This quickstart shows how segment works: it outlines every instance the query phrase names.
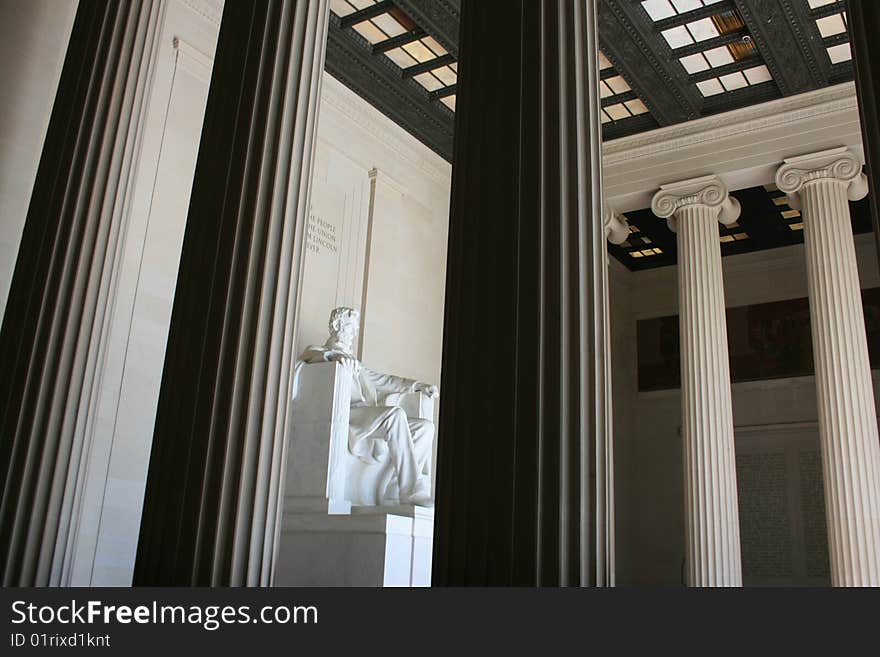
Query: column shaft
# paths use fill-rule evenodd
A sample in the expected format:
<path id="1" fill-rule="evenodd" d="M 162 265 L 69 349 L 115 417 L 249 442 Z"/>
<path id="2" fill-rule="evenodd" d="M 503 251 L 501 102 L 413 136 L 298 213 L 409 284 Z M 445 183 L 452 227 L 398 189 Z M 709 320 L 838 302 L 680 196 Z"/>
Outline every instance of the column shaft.
<path id="1" fill-rule="evenodd" d="M 79 4 L 31 199 L 0 336 L 0 470 L 3 486 L 0 508 L 0 566 L 4 585 L 42 586 L 61 583 L 78 510 L 76 499 L 83 483 L 96 385 L 104 343 L 103 330 L 115 280 L 114 273 L 122 244 L 132 170 L 139 149 L 151 61 L 162 4 L 159 0 L 95 0 Z"/>
<path id="2" fill-rule="evenodd" d="M 880 586 L 880 445 L 865 327 L 847 195 L 849 181 L 826 178 L 806 183 L 800 191 L 804 225 L 820 430 L 824 471 L 825 494 L 833 584 L 839 586 Z"/>
<path id="3" fill-rule="evenodd" d="M 733 424 L 722 267 L 717 222 L 718 210 L 705 205 L 689 205 L 677 210 L 681 360 L 682 426 L 685 471 L 686 555 L 687 581 L 690 586 L 738 586 L 742 585 Z"/>
<path id="4" fill-rule="evenodd" d="M 607 415 L 605 239 L 601 200 L 595 14 L 595 1 L 463 0 L 461 15 L 460 73 L 456 125 L 444 335 L 433 581 L 439 585 L 604 585 L 612 582 L 611 499 L 607 461 L 610 450 Z"/>
<path id="5" fill-rule="evenodd" d="M 135 575 L 136 584 L 194 585 L 265 585 L 271 582 L 283 461 L 298 285 L 329 15 L 328 0 L 257 0 L 225 2 L 186 228 L 156 420 Z"/>

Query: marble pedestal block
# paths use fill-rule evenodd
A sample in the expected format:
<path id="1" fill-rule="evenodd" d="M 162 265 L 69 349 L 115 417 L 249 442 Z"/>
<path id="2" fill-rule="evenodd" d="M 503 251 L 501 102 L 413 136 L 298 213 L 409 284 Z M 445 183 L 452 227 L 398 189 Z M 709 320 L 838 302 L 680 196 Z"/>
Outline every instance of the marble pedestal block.
<path id="1" fill-rule="evenodd" d="M 353 507 L 350 515 L 331 515 L 319 513 L 285 513 L 274 582 L 275 586 L 354 586 L 377 587 L 430 587 L 434 509 L 402 505 L 391 507 Z"/>

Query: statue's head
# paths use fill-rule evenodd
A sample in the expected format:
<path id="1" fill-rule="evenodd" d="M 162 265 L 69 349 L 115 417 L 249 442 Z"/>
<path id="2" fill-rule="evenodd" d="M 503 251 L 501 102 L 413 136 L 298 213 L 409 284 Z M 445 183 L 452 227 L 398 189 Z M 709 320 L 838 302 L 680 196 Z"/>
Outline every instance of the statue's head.
<path id="1" fill-rule="evenodd" d="M 329 323 L 329 330 L 332 338 L 339 343 L 347 346 L 352 347 L 359 329 L 359 311 L 348 307 L 337 307 L 331 313 Z"/>

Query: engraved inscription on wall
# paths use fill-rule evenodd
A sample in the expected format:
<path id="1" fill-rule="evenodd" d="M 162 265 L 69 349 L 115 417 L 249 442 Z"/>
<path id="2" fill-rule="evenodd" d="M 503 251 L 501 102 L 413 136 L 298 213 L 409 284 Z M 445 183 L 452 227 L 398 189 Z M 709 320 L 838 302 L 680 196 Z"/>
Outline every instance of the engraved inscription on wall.
<path id="1" fill-rule="evenodd" d="M 736 458 L 739 502 L 743 576 L 768 577 L 791 575 L 793 573 L 791 524 L 787 502 L 787 488 L 785 455 L 783 451 L 738 454 Z"/>
<path id="2" fill-rule="evenodd" d="M 338 249 L 338 238 L 336 226 L 329 222 L 314 214 L 310 214 L 307 229 L 307 247 L 308 251 L 316 254 L 327 253 L 337 254 Z"/>
<path id="3" fill-rule="evenodd" d="M 799 466 L 801 486 L 801 502 L 803 517 L 803 531 L 806 567 L 807 574 L 812 577 L 830 578 L 830 566 L 827 537 L 821 457 L 818 449 L 799 453 Z"/>
<path id="4" fill-rule="evenodd" d="M 830 582 L 821 462 L 817 427 L 780 425 L 775 428 L 768 427 L 759 431 L 743 431 L 737 436 L 736 457 L 740 518 L 743 580 L 746 586 L 789 585 L 812 585 L 827 586 Z"/>

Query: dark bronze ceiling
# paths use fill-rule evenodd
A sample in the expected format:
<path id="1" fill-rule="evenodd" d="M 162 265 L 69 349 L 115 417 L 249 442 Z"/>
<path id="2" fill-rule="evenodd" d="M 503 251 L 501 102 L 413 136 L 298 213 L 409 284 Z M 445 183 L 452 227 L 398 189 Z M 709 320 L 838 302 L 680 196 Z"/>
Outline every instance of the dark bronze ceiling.
<path id="1" fill-rule="evenodd" d="M 853 78 L 843 0 L 598 0 L 603 137 L 609 140 L 847 81 Z M 448 161 L 452 155 L 457 68 L 460 0 L 333 0 L 326 70 Z M 727 255 L 800 243 L 804 240 L 799 215 L 785 204 L 784 196 L 772 189 L 756 188 L 734 192 L 744 208 L 738 225 L 719 229 L 722 253 Z M 648 210 L 627 213 L 632 235 L 622 246 L 610 246 L 609 251 L 632 271 L 676 263 L 675 235 Z M 863 232 L 871 230 L 865 202 L 853 205 L 854 231 Z"/>
<path id="2" fill-rule="evenodd" d="M 609 140 L 851 80 L 853 76 L 842 0 L 599 0 L 598 28 L 602 53 L 603 137 Z M 457 67 L 460 0 L 333 0 L 326 68 L 333 75 L 447 160 L 451 160 L 454 123 L 455 83 L 430 73 Z M 413 65 L 403 65 L 393 55 L 431 38 L 439 46 L 430 59 L 412 60 Z M 390 23 L 398 27 L 386 35 L 376 26 Z"/>

